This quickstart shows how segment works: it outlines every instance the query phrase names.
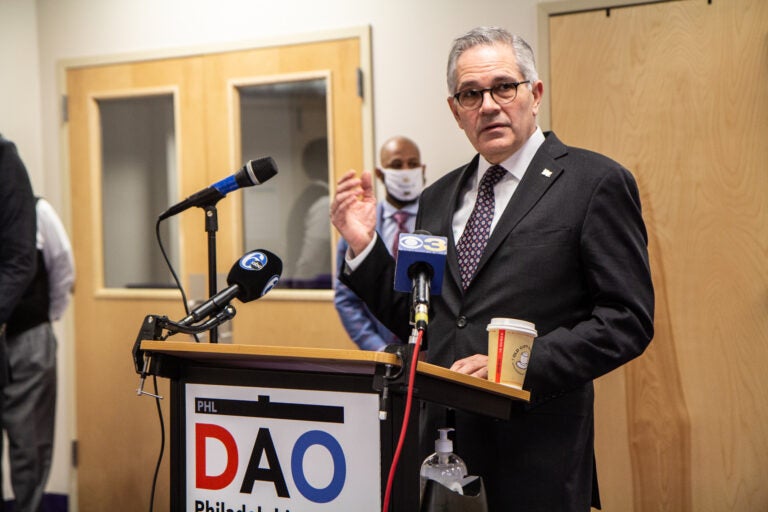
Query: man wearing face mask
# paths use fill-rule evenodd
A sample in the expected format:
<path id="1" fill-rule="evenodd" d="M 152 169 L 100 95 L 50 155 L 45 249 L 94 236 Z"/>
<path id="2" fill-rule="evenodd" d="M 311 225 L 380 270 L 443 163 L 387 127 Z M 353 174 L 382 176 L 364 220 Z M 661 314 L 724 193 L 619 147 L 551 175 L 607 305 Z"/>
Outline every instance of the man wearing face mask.
<path id="1" fill-rule="evenodd" d="M 413 231 L 418 207 L 418 200 L 425 183 L 425 167 L 421 161 L 419 147 L 411 140 L 402 136 L 393 136 L 382 145 L 380 152 L 381 167 L 375 170 L 376 177 L 384 184 L 386 192 L 386 201 L 378 202 L 377 211 L 376 230 L 392 254 L 396 256 L 397 241 L 400 233 Z M 344 326 L 351 339 L 362 349 L 378 351 L 390 344 L 403 342 L 375 318 L 361 299 L 345 285 L 336 278 L 334 303 Z M 337 263 L 342 266 L 348 246 L 344 239 L 340 239 L 338 249 Z"/>

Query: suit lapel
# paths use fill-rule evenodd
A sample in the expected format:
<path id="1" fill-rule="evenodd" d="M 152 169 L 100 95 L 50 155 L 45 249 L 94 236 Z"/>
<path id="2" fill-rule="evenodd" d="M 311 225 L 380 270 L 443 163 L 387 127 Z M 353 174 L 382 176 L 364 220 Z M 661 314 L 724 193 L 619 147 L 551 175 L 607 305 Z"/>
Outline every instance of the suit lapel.
<path id="1" fill-rule="evenodd" d="M 492 233 L 478 266 L 476 274 L 480 272 L 485 264 L 508 235 L 555 182 L 563 172 L 562 167 L 555 160 L 566 153 L 567 149 L 553 133 L 548 133 L 545 141 L 536 153 Z"/>

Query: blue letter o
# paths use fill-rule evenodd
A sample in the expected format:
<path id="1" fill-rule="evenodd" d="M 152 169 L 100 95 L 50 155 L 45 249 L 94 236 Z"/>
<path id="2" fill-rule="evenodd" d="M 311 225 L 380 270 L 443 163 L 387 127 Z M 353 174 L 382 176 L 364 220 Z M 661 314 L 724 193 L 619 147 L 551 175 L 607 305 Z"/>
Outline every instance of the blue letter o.
<path id="1" fill-rule="evenodd" d="M 346 476 L 346 463 L 342 448 L 336 439 L 326 432 L 315 430 L 307 432 L 300 437 L 294 446 L 291 458 L 291 470 L 294 482 L 300 493 L 309 500 L 316 503 L 327 503 L 337 498 L 343 489 Z M 320 489 L 313 487 L 304 477 L 303 462 L 305 452 L 313 445 L 320 445 L 325 447 L 331 455 L 334 467 L 333 478 L 327 487 Z"/>

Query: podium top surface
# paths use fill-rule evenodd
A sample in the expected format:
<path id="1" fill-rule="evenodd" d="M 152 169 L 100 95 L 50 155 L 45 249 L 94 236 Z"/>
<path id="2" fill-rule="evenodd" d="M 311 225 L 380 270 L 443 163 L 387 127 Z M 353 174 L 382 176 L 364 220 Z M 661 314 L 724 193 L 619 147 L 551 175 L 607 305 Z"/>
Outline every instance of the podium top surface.
<path id="1" fill-rule="evenodd" d="M 238 344 L 218 344 L 171 341 L 157 341 L 143 340 L 140 347 L 144 352 L 158 353 L 199 362 L 212 363 L 232 367 L 314 371 L 336 373 L 374 374 L 377 366 L 385 364 L 401 367 L 401 360 L 393 353 L 360 350 Z M 417 367 L 417 374 L 518 400 L 529 401 L 531 395 L 528 391 L 455 372 L 442 367 L 419 361 Z"/>

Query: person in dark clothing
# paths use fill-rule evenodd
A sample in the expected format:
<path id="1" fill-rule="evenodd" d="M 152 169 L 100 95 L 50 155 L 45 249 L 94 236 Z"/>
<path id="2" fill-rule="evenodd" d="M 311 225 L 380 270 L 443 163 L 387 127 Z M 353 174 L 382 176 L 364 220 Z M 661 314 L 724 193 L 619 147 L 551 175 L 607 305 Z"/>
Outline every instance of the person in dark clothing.
<path id="1" fill-rule="evenodd" d="M 14 144 L 0 135 L 0 385 L 4 390 L 9 381 L 9 364 L 6 341 L 6 332 L 7 324 L 25 292 L 32 281 L 37 269 L 35 198 L 27 171 Z M 0 511 L 5 509 L 5 502 L 0 489 Z"/>
<path id="2" fill-rule="evenodd" d="M 36 272 L 36 224 L 35 201 L 29 176 L 14 144 L 0 135 L 0 386 L 7 381 L 7 363 L 5 355 L 5 326 L 11 314 Z"/>
<path id="3" fill-rule="evenodd" d="M 57 380 L 57 340 L 51 323 L 62 316 L 69 302 L 74 284 L 75 273 L 73 256 L 69 238 L 55 210 L 45 199 L 39 198 L 36 204 L 37 226 L 37 272 L 6 324 L 6 343 L 9 377 L 0 394 L 1 426 L 8 439 L 8 455 L 11 484 L 15 500 L 14 512 L 40 512 L 43 507 L 44 493 L 51 467 L 54 441 Z"/>

